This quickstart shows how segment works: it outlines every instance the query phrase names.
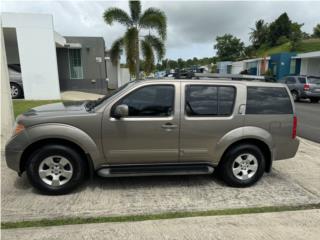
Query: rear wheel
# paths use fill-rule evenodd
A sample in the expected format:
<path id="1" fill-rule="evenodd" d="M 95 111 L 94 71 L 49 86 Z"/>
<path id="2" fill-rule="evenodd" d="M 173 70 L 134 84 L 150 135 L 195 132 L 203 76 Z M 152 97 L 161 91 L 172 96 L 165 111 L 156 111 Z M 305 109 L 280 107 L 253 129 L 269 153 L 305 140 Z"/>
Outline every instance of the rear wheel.
<path id="1" fill-rule="evenodd" d="M 229 186 L 238 187 L 245 187 L 250 186 L 257 182 L 262 176 L 265 170 L 265 158 L 261 150 L 257 146 L 249 144 L 242 144 L 234 147 L 229 150 L 224 156 L 220 164 L 218 169 L 221 177 Z"/>
<path id="2" fill-rule="evenodd" d="M 11 97 L 14 99 L 21 98 L 23 94 L 22 88 L 17 84 L 15 83 L 10 83 L 11 93 Z"/>
<path id="3" fill-rule="evenodd" d="M 71 191 L 79 185 L 84 180 L 85 167 L 85 163 L 81 155 L 80 155 L 73 149 L 69 147 L 60 145 L 46 145 L 35 152 L 31 155 L 27 163 L 26 170 L 27 168 L 27 175 L 31 184 L 36 188 L 42 192 L 55 195 L 67 193 Z"/>
<path id="4" fill-rule="evenodd" d="M 299 95 L 297 91 L 292 91 L 291 93 L 294 101 L 296 102 L 300 100 L 300 99 Z"/>

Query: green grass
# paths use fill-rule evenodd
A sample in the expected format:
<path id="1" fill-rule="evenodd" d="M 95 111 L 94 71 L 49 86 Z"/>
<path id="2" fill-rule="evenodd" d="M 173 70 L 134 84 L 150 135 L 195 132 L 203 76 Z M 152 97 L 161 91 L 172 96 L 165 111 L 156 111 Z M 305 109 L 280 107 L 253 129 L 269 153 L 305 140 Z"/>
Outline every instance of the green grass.
<path id="1" fill-rule="evenodd" d="M 170 219 L 191 217 L 210 216 L 233 215 L 261 213 L 274 212 L 293 211 L 313 209 L 320 209 L 320 203 L 318 204 L 312 204 L 296 206 L 278 206 L 247 208 L 230 209 L 214 210 L 205 211 L 187 212 L 172 212 L 159 214 L 141 215 L 118 216 L 102 217 L 83 218 L 79 217 L 73 218 L 67 218 L 55 219 L 51 220 L 47 219 L 30 221 L 8 222 L 1 222 L 1 228 L 4 229 L 22 228 L 35 227 L 60 226 L 62 225 L 81 224 L 101 223 L 116 222 L 130 222 L 152 220 Z"/>
<path id="2" fill-rule="evenodd" d="M 257 50 L 256 55 L 260 57 L 269 56 L 273 54 L 275 54 L 283 52 L 290 52 L 291 50 L 291 44 L 288 42 L 281 45 L 273 47 L 268 49 L 264 48 Z M 316 39 L 311 39 L 303 40 L 300 45 L 297 49 L 296 52 L 301 53 L 315 51 L 320 51 L 320 39 L 318 38 L 314 38 Z"/>
<path id="3" fill-rule="evenodd" d="M 13 102 L 14 116 L 16 117 L 21 114 L 34 107 L 46 104 L 58 102 L 61 102 L 61 100 L 13 100 Z"/>

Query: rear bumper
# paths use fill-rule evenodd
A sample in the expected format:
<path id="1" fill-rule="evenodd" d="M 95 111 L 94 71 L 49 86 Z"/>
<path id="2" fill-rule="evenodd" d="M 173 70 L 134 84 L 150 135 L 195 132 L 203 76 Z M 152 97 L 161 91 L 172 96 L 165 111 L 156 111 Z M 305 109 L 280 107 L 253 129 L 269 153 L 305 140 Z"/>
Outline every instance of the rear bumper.
<path id="1" fill-rule="evenodd" d="M 295 157 L 296 154 L 298 150 L 300 142 L 298 138 L 294 138 L 296 139 L 292 139 L 287 142 L 286 146 L 282 146 L 281 149 L 275 149 L 274 152 L 274 156 L 273 160 L 280 160 L 287 159 Z"/>
<path id="2" fill-rule="evenodd" d="M 318 93 L 307 91 L 303 91 L 301 95 L 301 97 L 303 97 L 307 98 L 312 97 L 319 98 L 320 100 L 320 92 L 316 92 Z"/>

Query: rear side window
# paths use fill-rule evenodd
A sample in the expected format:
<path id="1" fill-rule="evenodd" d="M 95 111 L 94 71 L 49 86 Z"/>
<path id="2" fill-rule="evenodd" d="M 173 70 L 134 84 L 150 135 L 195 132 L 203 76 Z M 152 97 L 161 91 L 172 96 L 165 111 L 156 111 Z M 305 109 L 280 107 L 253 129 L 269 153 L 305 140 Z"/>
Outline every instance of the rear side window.
<path id="1" fill-rule="evenodd" d="M 293 112 L 291 101 L 288 93 L 285 88 L 279 87 L 247 87 L 247 97 L 246 114 L 292 114 Z"/>
<path id="2" fill-rule="evenodd" d="M 295 78 L 293 77 L 289 77 L 286 79 L 286 83 L 289 84 L 295 84 L 296 82 Z"/>
<path id="3" fill-rule="evenodd" d="M 307 83 L 306 82 L 306 78 L 300 77 L 298 78 L 300 83 L 303 84 Z"/>
<path id="4" fill-rule="evenodd" d="M 232 115 L 235 98 L 236 91 L 234 87 L 230 86 L 221 86 L 199 85 L 189 85 L 186 89 L 186 104 L 185 108 L 188 116 L 227 116 Z"/>

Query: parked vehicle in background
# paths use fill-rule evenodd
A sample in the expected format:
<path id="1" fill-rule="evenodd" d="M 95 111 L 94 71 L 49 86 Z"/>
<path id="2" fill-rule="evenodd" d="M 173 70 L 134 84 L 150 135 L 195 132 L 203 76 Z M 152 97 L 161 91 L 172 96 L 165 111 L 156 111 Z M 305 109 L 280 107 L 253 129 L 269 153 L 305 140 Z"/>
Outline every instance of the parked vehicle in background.
<path id="1" fill-rule="evenodd" d="M 294 101 L 298 101 L 301 99 L 309 99 L 313 103 L 317 103 L 320 99 L 320 77 L 312 76 L 307 76 L 302 75 L 298 76 L 288 76 L 280 80 L 281 83 L 287 84 L 293 97 Z"/>
<path id="2" fill-rule="evenodd" d="M 95 101 L 88 101 L 84 103 L 56 103 L 34 108 L 18 117 L 14 133 L 5 150 L 7 166 L 20 174 L 25 171 L 32 185 L 41 191 L 52 194 L 62 194 L 70 191 L 80 184 L 85 177 L 95 172 L 104 177 L 162 175 L 211 174 L 215 168 L 229 186 L 240 187 L 250 186 L 261 178 L 265 171 L 270 172 L 273 161 L 295 157 L 300 142 L 296 139 L 297 122 L 293 100 L 288 89 L 284 84 L 274 83 L 221 80 L 160 80 L 151 80 L 130 82 L 117 90 L 111 95 Z"/>
<path id="3" fill-rule="evenodd" d="M 13 99 L 15 99 L 23 97 L 23 86 L 22 81 L 21 70 L 20 65 L 13 64 L 9 64 L 11 65 L 8 65 L 9 78 L 11 91 L 11 95 Z"/>
<path id="4" fill-rule="evenodd" d="M 174 74 L 174 78 L 177 79 L 190 79 L 194 76 L 194 72 L 190 69 L 176 69 Z"/>

